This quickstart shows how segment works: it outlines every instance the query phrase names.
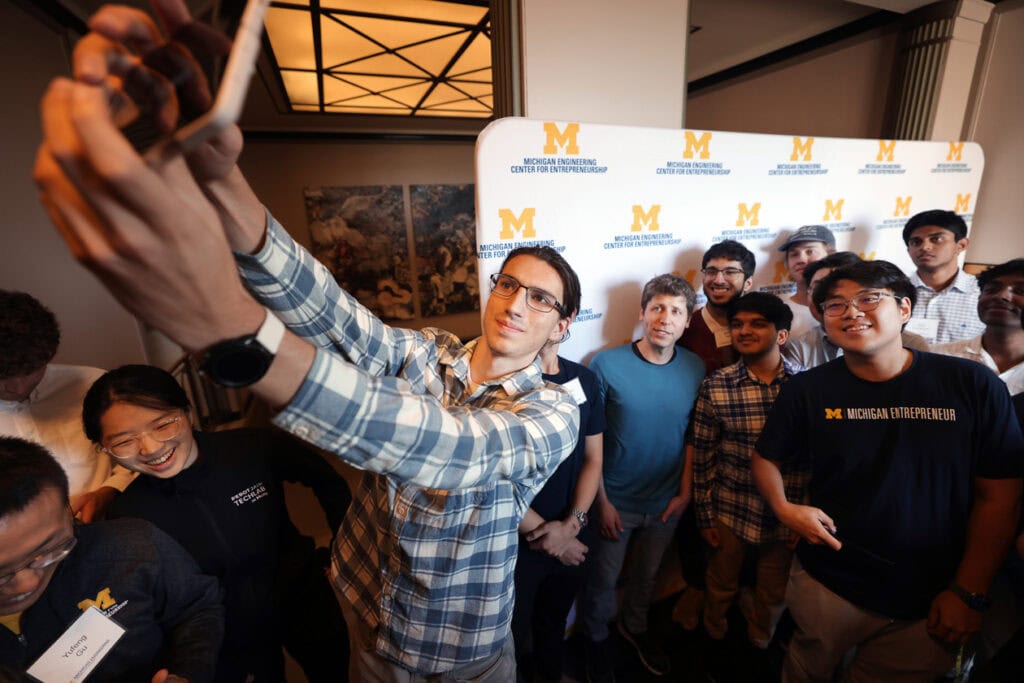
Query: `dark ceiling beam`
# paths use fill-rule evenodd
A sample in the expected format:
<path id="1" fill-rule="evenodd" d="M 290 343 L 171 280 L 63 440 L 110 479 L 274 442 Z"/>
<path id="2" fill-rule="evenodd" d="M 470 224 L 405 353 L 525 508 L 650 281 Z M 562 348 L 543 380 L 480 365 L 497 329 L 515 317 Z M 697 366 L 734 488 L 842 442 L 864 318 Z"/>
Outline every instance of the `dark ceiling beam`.
<path id="1" fill-rule="evenodd" d="M 738 78 L 779 63 L 837 43 L 841 41 L 884 26 L 897 23 L 904 15 L 889 11 L 880 10 L 862 18 L 808 38 L 698 79 L 689 82 L 687 89 L 689 94 Z"/>

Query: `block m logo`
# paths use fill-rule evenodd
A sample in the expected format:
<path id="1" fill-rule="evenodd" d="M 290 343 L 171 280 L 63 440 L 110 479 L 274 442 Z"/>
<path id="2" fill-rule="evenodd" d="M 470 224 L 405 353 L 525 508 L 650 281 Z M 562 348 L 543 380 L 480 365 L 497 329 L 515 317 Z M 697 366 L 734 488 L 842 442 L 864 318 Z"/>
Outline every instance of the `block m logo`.
<path id="1" fill-rule="evenodd" d="M 566 155 L 579 155 L 579 148 L 577 142 L 577 136 L 580 127 L 578 123 L 570 123 L 566 125 L 564 131 L 559 130 L 557 126 L 554 122 L 545 122 L 543 125 L 546 137 L 546 141 L 542 152 L 547 155 L 557 154 L 560 147 L 564 147 Z"/>
<path id="2" fill-rule="evenodd" d="M 525 208 L 517 217 L 510 209 L 504 208 L 498 211 L 502 224 L 498 239 L 505 240 L 513 239 L 517 231 L 521 238 L 532 238 L 536 236 L 536 232 L 534 226 L 535 208 Z"/>
<path id="3" fill-rule="evenodd" d="M 842 408 L 825 408 L 825 420 L 842 420 Z"/>
<path id="4" fill-rule="evenodd" d="M 911 206 L 912 196 L 908 196 L 906 197 L 896 197 L 896 202 L 893 214 L 894 217 L 905 217 L 909 216 Z"/>
<path id="5" fill-rule="evenodd" d="M 685 149 L 683 154 L 683 158 L 688 159 L 693 159 L 695 154 L 702 160 L 710 157 L 709 145 L 712 135 L 710 132 L 703 132 L 699 138 L 691 131 L 685 131 Z"/>
<path id="6" fill-rule="evenodd" d="M 949 144 L 949 149 L 946 161 L 961 161 L 964 142 L 951 142 Z"/>
<path id="7" fill-rule="evenodd" d="M 738 228 L 746 225 L 751 226 L 755 226 L 759 225 L 759 212 L 761 208 L 761 202 L 756 202 L 749 209 L 746 203 L 738 203 L 738 216 L 735 224 Z"/>
<path id="8" fill-rule="evenodd" d="M 632 205 L 633 221 L 631 228 L 631 232 L 641 232 L 646 225 L 649 231 L 654 232 L 658 231 L 660 226 L 658 221 L 661 205 L 656 204 L 651 206 L 649 210 L 645 211 L 642 205 Z"/>
<path id="9" fill-rule="evenodd" d="M 971 197 L 971 194 L 962 195 L 958 193 L 955 205 L 953 211 L 957 213 L 965 213 L 969 212 L 969 205 Z"/>
<path id="10" fill-rule="evenodd" d="M 876 159 L 878 162 L 887 161 L 892 162 L 894 159 L 894 153 L 895 141 L 891 140 L 879 140 L 879 150 Z"/>
<path id="11" fill-rule="evenodd" d="M 825 208 L 822 220 L 824 222 L 837 222 L 842 220 L 842 212 L 845 199 L 843 198 L 837 200 L 827 199 L 825 201 Z"/>
<path id="12" fill-rule="evenodd" d="M 812 147 L 815 138 L 810 137 L 803 141 L 800 137 L 793 136 L 793 145 L 790 160 L 795 161 L 801 160 L 808 161 L 812 161 Z"/>
<path id="13" fill-rule="evenodd" d="M 104 610 L 115 605 L 116 601 L 112 598 L 110 588 L 105 588 L 99 592 L 94 600 L 90 599 L 81 600 L 76 606 L 83 611 L 87 610 L 90 607 L 95 607 L 101 610 Z"/>

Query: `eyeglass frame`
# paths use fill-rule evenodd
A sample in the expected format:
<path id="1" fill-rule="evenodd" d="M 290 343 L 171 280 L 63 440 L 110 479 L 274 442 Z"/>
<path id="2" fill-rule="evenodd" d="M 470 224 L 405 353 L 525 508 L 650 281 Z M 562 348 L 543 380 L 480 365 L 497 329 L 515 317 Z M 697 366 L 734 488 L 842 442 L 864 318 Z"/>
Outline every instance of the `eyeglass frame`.
<path id="1" fill-rule="evenodd" d="M 562 318 L 569 317 L 562 303 L 557 300 L 554 295 L 542 288 L 536 287 L 526 286 L 512 276 L 504 273 L 494 273 L 489 277 L 491 284 L 490 292 L 502 298 L 512 298 L 521 288 L 526 290 L 526 305 L 531 309 L 540 313 L 545 313 L 553 311 L 557 311 Z M 551 308 L 544 310 L 531 303 L 530 292 L 538 292 L 551 298 L 554 302 Z M 498 283 L 501 278 L 505 278 L 515 283 L 517 288 L 506 294 L 496 290 Z"/>
<path id="2" fill-rule="evenodd" d="M 720 274 L 726 277 L 735 277 L 738 275 L 743 275 L 745 279 L 747 277 L 746 273 L 742 268 L 728 267 L 723 269 L 719 269 L 714 267 L 710 267 L 706 268 L 702 268 L 701 271 L 705 279 L 715 279 Z"/>
<path id="3" fill-rule="evenodd" d="M 14 580 L 18 574 L 27 569 L 31 569 L 37 572 L 52 566 L 66 559 L 77 545 L 78 539 L 74 532 L 74 518 L 72 512 L 72 535 L 49 550 L 39 553 L 13 570 L 0 575 L 0 589 Z M 42 563 L 38 566 L 32 566 L 38 562 Z M 54 552 L 57 555 L 49 555 Z M 67 511 L 71 511 L 70 506 Z"/>
<path id="4" fill-rule="evenodd" d="M 136 448 L 134 452 L 128 455 L 119 455 L 113 451 L 113 449 L 100 443 L 96 445 L 97 450 L 104 452 L 118 460 L 124 460 L 135 457 L 141 453 L 141 439 L 146 436 L 160 443 L 165 443 L 179 436 L 182 432 L 182 424 L 185 420 L 186 415 L 182 414 L 176 416 L 152 429 L 143 430 L 133 435 L 131 439 Z M 157 437 L 154 432 L 169 423 L 173 423 L 178 425 L 177 430 L 172 434 L 164 438 Z"/>
<path id="5" fill-rule="evenodd" d="M 880 306 L 882 297 L 890 297 L 898 301 L 904 298 L 892 293 L 878 291 L 880 292 L 869 292 L 860 294 L 848 300 L 834 299 L 830 301 L 823 302 L 819 307 L 823 315 L 830 317 L 837 318 L 845 315 L 851 304 L 860 312 L 865 313 L 876 310 Z M 878 297 L 878 301 L 872 306 L 865 308 L 858 304 L 856 300 L 867 297 Z M 840 303 L 844 304 L 842 310 L 835 313 L 828 312 L 827 307 Z"/>

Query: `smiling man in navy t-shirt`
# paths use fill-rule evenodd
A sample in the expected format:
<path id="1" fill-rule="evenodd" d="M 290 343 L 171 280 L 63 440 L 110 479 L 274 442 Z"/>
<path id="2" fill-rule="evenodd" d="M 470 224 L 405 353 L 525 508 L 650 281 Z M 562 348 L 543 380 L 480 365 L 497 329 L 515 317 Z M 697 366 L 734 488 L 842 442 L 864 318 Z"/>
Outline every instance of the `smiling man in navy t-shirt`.
<path id="1" fill-rule="evenodd" d="M 787 593 L 787 604 L 798 626 L 784 665 L 784 681 L 829 681 L 847 650 L 857 647 L 850 673 L 855 680 L 930 680 L 953 667 L 953 653 L 979 629 L 991 581 L 1013 537 L 1020 498 L 1023 442 L 1006 389 L 992 372 L 976 363 L 904 349 L 900 333 L 911 313 L 915 289 L 894 264 L 874 260 L 834 270 L 814 291 L 814 304 L 822 308 L 826 333 L 845 352 L 843 357 L 795 377 L 781 392 L 756 446 L 754 470 L 758 486 L 782 523 L 803 536 Z M 780 472 L 795 467 L 810 467 L 809 502 L 786 500 Z"/>

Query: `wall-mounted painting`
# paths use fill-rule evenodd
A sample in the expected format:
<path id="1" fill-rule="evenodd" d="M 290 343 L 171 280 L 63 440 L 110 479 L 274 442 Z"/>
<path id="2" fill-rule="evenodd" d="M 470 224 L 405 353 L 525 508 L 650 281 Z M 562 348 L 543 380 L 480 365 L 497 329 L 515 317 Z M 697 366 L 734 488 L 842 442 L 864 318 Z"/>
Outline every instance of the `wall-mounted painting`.
<path id="1" fill-rule="evenodd" d="M 304 196 L 313 254 L 331 270 L 340 285 L 381 318 L 392 322 L 480 310 L 477 268 L 474 185 L 431 184 L 406 186 L 306 187 Z"/>
<path id="2" fill-rule="evenodd" d="M 330 269 L 341 286 L 384 320 L 406 320 L 414 318 L 413 285 L 402 185 L 329 187 L 309 187 L 304 190 L 306 209 L 314 255 Z"/>
<path id="3" fill-rule="evenodd" d="M 421 310 L 423 316 L 434 316 L 479 310 L 479 293 L 477 269 L 474 185 L 410 185 L 410 199 L 415 250 L 417 257 L 417 278 Z"/>

